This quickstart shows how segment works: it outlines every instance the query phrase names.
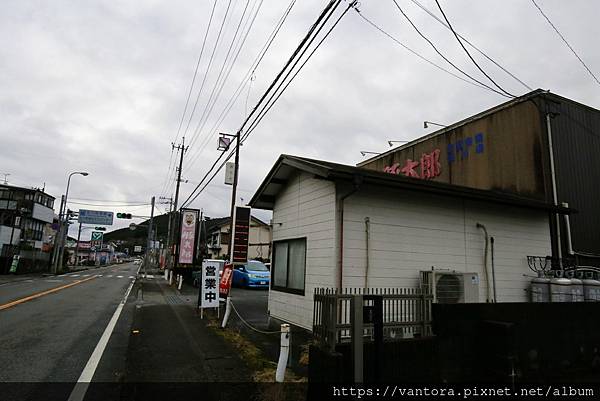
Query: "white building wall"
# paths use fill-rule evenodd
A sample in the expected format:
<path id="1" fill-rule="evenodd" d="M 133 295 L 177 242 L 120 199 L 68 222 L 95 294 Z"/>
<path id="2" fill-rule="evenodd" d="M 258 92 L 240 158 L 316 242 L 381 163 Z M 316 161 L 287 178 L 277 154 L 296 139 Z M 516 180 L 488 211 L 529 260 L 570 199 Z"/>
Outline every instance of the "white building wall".
<path id="1" fill-rule="evenodd" d="M 436 196 L 407 191 L 381 190 L 364 190 L 346 199 L 344 219 L 344 287 L 363 287 L 366 283 L 366 235 L 365 216 L 370 218 L 370 243 L 368 285 L 372 287 L 410 287 L 419 285 L 419 271 L 434 268 L 478 273 L 480 278 L 479 302 L 485 302 L 487 295 L 484 271 L 484 232 L 475 226 L 478 222 L 486 226 L 489 235 L 495 237 L 495 261 L 497 296 L 498 302 L 522 302 L 527 300 L 526 288 L 530 279 L 522 275 L 530 273 L 527 263 L 527 255 L 551 255 L 549 226 L 547 212 Z M 492 296 L 491 251 L 488 257 L 488 270 L 490 274 L 490 297 Z"/>
<path id="2" fill-rule="evenodd" d="M 302 173 L 290 178 L 289 182 L 285 189 L 278 195 L 273 212 L 273 241 L 306 237 L 306 269 L 305 292 L 304 296 L 271 290 L 269 296 L 269 309 L 271 316 L 284 320 L 305 328 L 312 329 L 313 292 L 315 287 L 331 287 L 335 286 L 334 268 L 336 263 L 335 254 L 335 186 L 333 182 L 314 179 L 310 174 Z"/>

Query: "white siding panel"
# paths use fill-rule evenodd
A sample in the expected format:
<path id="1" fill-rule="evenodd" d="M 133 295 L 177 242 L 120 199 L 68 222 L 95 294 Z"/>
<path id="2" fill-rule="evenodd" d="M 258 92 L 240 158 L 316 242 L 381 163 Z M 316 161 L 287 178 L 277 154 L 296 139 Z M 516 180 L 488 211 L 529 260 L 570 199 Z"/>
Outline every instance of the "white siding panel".
<path id="1" fill-rule="evenodd" d="M 419 271 L 434 268 L 478 273 L 480 277 L 480 302 L 488 297 L 484 271 L 484 232 L 476 227 L 477 223 L 484 224 L 495 241 L 495 252 L 496 282 L 498 302 L 526 301 L 529 279 L 522 275 L 529 273 L 526 255 L 550 255 L 550 239 L 548 219 L 545 212 L 472 201 L 460 201 L 446 197 L 430 197 L 406 191 L 380 190 L 376 191 L 361 191 L 347 199 L 345 205 L 344 238 L 344 286 L 365 286 L 366 250 L 365 216 L 370 219 L 369 268 L 368 285 L 374 287 L 388 287 L 393 286 L 410 287 L 418 284 Z M 491 253 L 488 257 L 489 282 L 491 287 Z"/>
<path id="2" fill-rule="evenodd" d="M 288 184 L 277 197 L 273 211 L 273 241 L 296 238 L 306 237 L 307 241 L 306 273 L 305 278 L 305 296 L 271 290 L 269 296 L 269 311 L 272 316 L 308 329 L 312 329 L 313 294 L 316 287 L 333 287 L 335 283 L 335 214 L 336 202 L 335 185 L 329 181 L 313 179 L 311 175 L 303 173 L 290 178 Z"/>

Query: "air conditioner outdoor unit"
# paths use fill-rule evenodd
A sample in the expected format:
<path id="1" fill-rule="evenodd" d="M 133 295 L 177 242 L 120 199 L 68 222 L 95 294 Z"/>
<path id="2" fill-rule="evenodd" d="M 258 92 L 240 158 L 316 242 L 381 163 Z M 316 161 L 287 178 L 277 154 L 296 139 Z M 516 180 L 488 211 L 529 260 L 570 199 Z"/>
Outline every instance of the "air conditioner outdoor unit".
<path id="1" fill-rule="evenodd" d="M 433 294 L 433 303 L 444 303 L 448 304 L 461 303 L 479 303 L 479 280 L 478 273 L 468 273 L 452 271 L 435 270 L 429 271 L 421 271 L 421 284 L 426 293 Z"/>

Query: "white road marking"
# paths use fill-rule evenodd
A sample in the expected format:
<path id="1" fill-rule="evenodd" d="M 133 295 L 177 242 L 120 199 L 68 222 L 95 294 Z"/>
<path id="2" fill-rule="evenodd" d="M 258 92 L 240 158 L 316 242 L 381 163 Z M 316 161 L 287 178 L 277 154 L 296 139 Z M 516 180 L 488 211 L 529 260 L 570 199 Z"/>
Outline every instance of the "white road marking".
<path id="1" fill-rule="evenodd" d="M 122 278 L 124 277 L 120 275 L 118 276 L 116 277 L 118 278 Z"/>
<path id="2" fill-rule="evenodd" d="M 62 282 L 62 280 L 54 279 L 55 280 L 51 279 L 50 280 L 46 280 L 44 281 L 50 283 L 57 282 Z"/>
<path id="3" fill-rule="evenodd" d="M 103 277 L 103 275 L 101 274 L 96 275 L 99 277 Z"/>
<path id="4" fill-rule="evenodd" d="M 106 347 L 120 315 L 135 282 L 135 279 L 130 284 L 123 298 L 119 304 L 89 359 L 71 393 L 68 401 L 82 401 L 84 398 L 87 390 Z"/>
<path id="5" fill-rule="evenodd" d="M 78 277 L 81 275 L 77 274 L 73 274 L 70 276 L 74 277 Z"/>
<path id="6" fill-rule="evenodd" d="M 91 276 L 89 274 L 86 274 L 82 275 L 82 277 L 86 277 Z"/>
<path id="7" fill-rule="evenodd" d="M 132 276 L 129 276 L 129 279 L 133 279 L 136 277 Z"/>
<path id="8" fill-rule="evenodd" d="M 113 277 L 113 275 L 109 275 L 106 277 L 111 278 Z"/>
<path id="9" fill-rule="evenodd" d="M 150 274 L 147 274 L 146 277 L 147 278 L 151 279 L 155 277 L 154 276 Z"/>

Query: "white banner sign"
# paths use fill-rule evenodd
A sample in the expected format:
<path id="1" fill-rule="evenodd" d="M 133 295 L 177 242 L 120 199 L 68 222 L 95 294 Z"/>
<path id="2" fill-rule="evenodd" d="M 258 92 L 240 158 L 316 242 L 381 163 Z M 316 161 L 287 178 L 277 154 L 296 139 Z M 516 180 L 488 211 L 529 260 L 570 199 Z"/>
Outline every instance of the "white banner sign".
<path id="1" fill-rule="evenodd" d="M 202 268 L 202 276 L 200 285 L 201 293 L 201 299 L 200 308 L 219 308 L 219 263 L 213 262 L 203 261 Z"/>

